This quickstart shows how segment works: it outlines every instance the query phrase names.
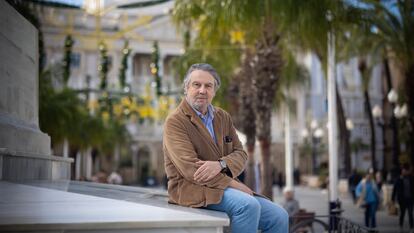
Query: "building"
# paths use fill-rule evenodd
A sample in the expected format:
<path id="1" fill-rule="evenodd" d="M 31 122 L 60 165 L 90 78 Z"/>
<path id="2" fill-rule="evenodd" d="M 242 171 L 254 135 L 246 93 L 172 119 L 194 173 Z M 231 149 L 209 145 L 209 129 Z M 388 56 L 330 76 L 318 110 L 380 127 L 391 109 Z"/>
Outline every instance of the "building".
<path id="1" fill-rule="evenodd" d="M 172 59 L 183 53 L 181 36 L 176 30 L 170 19 L 169 12 L 175 2 L 171 1 L 153 6 L 123 9 L 117 9 L 119 1 L 113 0 L 106 1 L 97 1 L 100 5 L 83 6 L 79 9 L 70 9 L 51 7 L 41 7 L 38 11 L 42 25 L 46 55 L 46 65 L 50 68 L 62 62 L 64 51 L 64 40 L 70 34 L 74 41 L 71 59 L 71 73 L 68 85 L 76 90 L 89 89 L 98 90 L 100 82 L 98 69 L 100 56 L 99 47 L 101 41 L 106 45 L 109 60 L 108 85 L 108 90 L 121 91 L 118 77 L 125 41 L 128 40 L 130 52 L 127 62 L 128 66 L 126 78 L 127 86 L 133 94 L 146 99 L 150 108 L 157 109 L 160 103 L 155 90 L 153 76 L 151 72 L 152 55 L 155 41 L 159 45 L 159 72 L 161 76 L 163 92 L 173 93 L 168 96 L 168 107 L 173 109 L 181 91 L 179 77 L 174 76 Z M 130 148 L 122 155 L 120 147 L 115 149 L 112 162 L 132 164 L 131 168 L 123 171 L 128 178 L 126 183 L 146 182 L 144 177 L 154 176 L 156 182 L 162 182 L 164 175 L 162 148 L 162 122 L 145 119 L 143 121 L 131 122 L 127 127 L 133 138 Z M 77 153 L 75 158 L 74 179 L 82 178 L 91 179 L 92 175 L 103 168 L 107 170 L 116 168 L 100 160 L 91 148 L 86 151 Z M 95 105 L 100 92 L 89 92 L 89 100 L 91 105 Z M 64 155 L 64 146 L 56 146 L 53 153 L 57 155 Z"/>

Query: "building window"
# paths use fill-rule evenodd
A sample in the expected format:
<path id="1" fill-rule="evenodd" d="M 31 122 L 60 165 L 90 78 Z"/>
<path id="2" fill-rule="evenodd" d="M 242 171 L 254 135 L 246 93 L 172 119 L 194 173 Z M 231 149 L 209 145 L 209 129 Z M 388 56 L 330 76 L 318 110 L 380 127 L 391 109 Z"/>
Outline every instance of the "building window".
<path id="1" fill-rule="evenodd" d="M 76 69 L 80 68 L 81 60 L 81 54 L 79 53 L 72 53 L 71 56 L 71 68 L 75 68 Z"/>
<path id="2" fill-rule="evenodd" d="M 163 64 L 164 71 L 164 75 L 166 76 L 170 76 L 175 77 L 176 75 L 176 70 L 174 70 L 174 59 L 178 57 L 177 56 L 173 56 L 169 55 L 170 56 L 166 56 L 166 58 L 164 60 L 164 66 Z"/>
<path id="3" fill-rule="evenodd" d="M 150 66 L 151 62 L 151 55 L 147 54 L 135 54 L 135 55 L 133 59 L 133 75 L 136 77 L 147 76 L 151 76 Z"/>

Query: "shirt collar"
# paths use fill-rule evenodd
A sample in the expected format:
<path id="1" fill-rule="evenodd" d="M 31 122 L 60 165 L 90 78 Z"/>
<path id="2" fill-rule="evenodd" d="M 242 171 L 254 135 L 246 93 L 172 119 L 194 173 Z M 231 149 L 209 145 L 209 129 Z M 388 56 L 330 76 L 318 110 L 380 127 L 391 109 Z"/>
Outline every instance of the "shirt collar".
<path id="1" fill-rule="evenodd" d="M 214 117 L 214 114 L 215 110 L 213 106 L 210 103 L 208 106 L 208 110 L 206 116 L 205 116 L 199 111 L 190 105 L 191 107 L 196 113 L 200 118 L 208 118 L 206 119 L 211 118 L 213 121 Z"/>

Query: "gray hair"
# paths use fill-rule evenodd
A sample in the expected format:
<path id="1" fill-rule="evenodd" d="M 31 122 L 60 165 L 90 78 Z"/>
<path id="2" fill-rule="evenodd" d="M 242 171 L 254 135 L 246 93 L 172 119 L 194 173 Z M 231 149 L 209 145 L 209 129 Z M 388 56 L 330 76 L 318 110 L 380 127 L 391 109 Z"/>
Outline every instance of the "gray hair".
<path id="1" fill-rule="evenodd" d="M 217 91 L 219 88 L 221 84 L 221 81 L 219 76 L 217 72 L 210 64 L 204 63 L 198 63 L 191 65 L 186 74 L 183 82 L 184 92 L 185 94 L 187 89 L 190 81 L 190 75 L 193 71 L 197 70 L 201 70 L 207 72 L 213 76 L 215 84 L 214 86 L 214 90 Z"/>

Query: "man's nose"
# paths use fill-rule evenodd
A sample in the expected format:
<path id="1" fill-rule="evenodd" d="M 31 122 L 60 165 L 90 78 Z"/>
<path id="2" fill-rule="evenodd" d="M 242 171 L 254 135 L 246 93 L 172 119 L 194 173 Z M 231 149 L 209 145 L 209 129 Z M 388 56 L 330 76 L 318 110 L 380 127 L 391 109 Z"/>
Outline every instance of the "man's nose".
<path id="1" fill-rule="evenodd" d="M 199 93 L 206 93 L 207 90 L 205 86 L 204 85 L 200 85 L 202 86 L 199 88 Z"/>

